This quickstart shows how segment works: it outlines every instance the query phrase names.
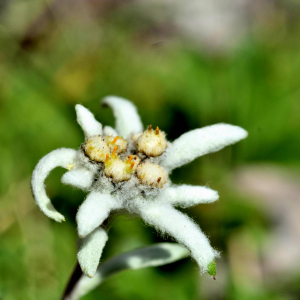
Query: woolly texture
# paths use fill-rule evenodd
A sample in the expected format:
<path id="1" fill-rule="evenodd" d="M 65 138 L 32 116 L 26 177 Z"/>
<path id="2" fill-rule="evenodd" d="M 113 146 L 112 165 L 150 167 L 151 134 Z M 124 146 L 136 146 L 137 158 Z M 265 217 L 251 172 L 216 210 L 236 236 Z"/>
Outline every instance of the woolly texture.
<path id="1" fill-rule="evenodd" d="M 120 137 L 115 141 L 114 137 L 108 136 L 107 135 L 106 139 L 108 146 L 109 147 L 111 152 L 113 152 L 115 146 L 117 146 L 116 154 L 117 152 L 117 154 L 125 152 L 127 148 L 128 144 L 127 140 L 123 139 L 125 138 Z"/>
<path id="2" fill-rule="evenodd" d="M 94 180 L 94 175 L 91 171 L 84 169 L 78 169 L 76 170 L 72 170 L 68 172 L 67 172 L 62 176 L 61 181 L 64 184 L 70 185 L 74 187 L 79 188 L 83 190 L 88 190 L 91 186 Z"/>
<path id="3" fill-rule="evenodd" d="M 118 135 L 118 134 L 115 129 L 110 126 L 104 126 L 103 130 L 103 134 L 107 136 L 111 136 L 114 137 Z"/>
<path id="4" fill-rule="evenodd" d="M 156 164 L 155 164 L 147 162 L 140 164 L 137 168 L 136 173 L 137 171 L 137 176 L 141 181 L 142 184 L 149 185 L 153 187 L 157 187 L 161 188 L 166 184 L 168 179 L 168 175 L 164 168 Z"/>
<path id="5" fill-rule="evenodd" d="M 207 238 L 200 229 L 189 217 L 173 208 L 169 203 L 157 202 L 151 202 L 143 201 L 145 202 L 136 201 L 135 204 L 138 212 L 144 220 L 147 223 L 153 226 L 162 233 L 167 233 L 181 243 L 186 246 L 191 253 L 191 255 L 196 261 L 199 266 L 202 273 L 206 272 L 209 264 L 218 254 L 210 245 Z"/>
<path id="6" fill-rule="evenodd" d="M 248 133 L 240 127 L 227 124 L 217 124 L 190 131 L 182 135 L 172 143 L 172 145 L 167 149 L 165 159 L 162 164 L 166 169 L 171 170 L 186 164 L 190 162 L 196 158 L 209 153 L 215 152 L 231 144 L 233 144 L 247 137 Z"/>
<path id="7" fill-rule="evenodd" d="M 108 164 L 105 164 L 104 172 L 107 177 L 111 177 L 114 181 L 115 182 L 125 181 L 130 179 L 131 175 L 131 173 L 129 170 L 130 164 L 129 167 L 126 163 L 119 159 L 111 159 Z"/>
<path id="8" fill-rule="evenodd" d="M 76 151 L 72 149 L 61 148 L 51 152 L 42 158 L 37 165 L 34 170 L 32 175 L 31 184 L 34 199 L 36 203 L 44 214 L 58 222 L 64 221 L 65 220 L 64 216 L 56 211 L 46 193 L 44 183 L 45 180 L 53 169 L 57 167 L 62 167 L 67 169 L 74 163 L 74 159 L 76 155 Z"/>
<path id="9" fill-rule="evenodd" d="M 76 218 L 80 238 L 85 238 L 78 254 L 78 258 L 82 267 L 87 274 L 92 276 L 100 257 L 103 246 L 95 237 L 99 232 L 97 228 L 116 210 L 122 209 L 130 214 L 139 215 L 149 224 L 154 226 L 158 231 L 168 234 L 175 239 L 186 246 L 198 264 L 202 273 L 208 271 L 208 265 L 219 255 L 210 245 L 208 240 L 197 225 L 184 214 L 176 210 L 173 206 L 189 207 L 201 203 L 210 203 L 218 199 L 218 193 L 206 187 L 180 186 L 172 186 L 168 174 L 175 168 L 185 164 L 200 156 L 210 152 L 214 152 L 247 136 L 247 132 L 239 127 L 226 124 L 219 124 L 191 131 L 181 136 L 171 144 L 166 141 L 164 132 L 150 127 L 143 132 L 143 127 L 134 105 L 128 101 L 114 96 L 109 96 L 102 102 L 111 106 L 116 117 L 116 131 L 110 127 L 105 127 L 102 135 L 102 125 L 96 121 L 92 113 L 81 105 L 76 105 L 77 120 L 86 135 L 86 141 L 77 151 L 68 149 L 59 149 L 50 153 L 39 162 L 33 173 L 32 180 L 32 188 L 35 201 L 46 215 L 60 222 L 65 218 L 55 210 L 45 192 L 44 181 L 52 169 L 58 166 L 64 167 L 70 170 L 62 178 L 62 182 L 90 192 L 86 199 L 79 208 Z M 140 258 L 132 257 L 127 263 L 133 268 L 137 268 L 146 262 Z M 153 265 L 156 258 L 151 257 Z M 146 263 L 151 266 L 151 261 Z"/>
<path id="10" fill-rule="evenodd" d="M 83 106 L 79 104 L 78 103 L 75 107 L 76 112 L 77 116 L 77 121 L 83 130 L 85 135 L 85 137 L 87 137 L 95 135 L 101 135 L 102 133 L 102 124 L 95 120 L 94 115 L 87 109 Z"/>
<path id="11" fill-rule="evenodd" d="M 164 152 L 167 147 L 167 142 L 165 137 L 165 133 L 159 130 L 148 129 L 143 132 L 143 133 L 139 138 L 137 141 L 137 147 L 139 151 L 149 156 L 153 156 L 155 157 L 160 155 Z"/>
<path id="12" fill-rule="evenodd" d="M 121 203 L 115 199 L 115 198 L 108 194 L 102 194 L 98 192 L 91 192 L 86 199 L 79 208 L 78 212 L 76 216 L 76 220 L 78 225 L 78 233 L 81 238 L 86 237 L 90 233 L 97 227 L 101 225 L 106 218 L 107 218 L 111 211 L 117 209 L 121 207 Z"/>
<path id="13" fill-rule="evenodd" d="M 113 96 L 108 96 L 102 100 L 102 104 L 106 104 L 111 107 L 114 113 L 116 120 L 116 130 L 119 135 L 127 139 L 130 135 L 130 134 L 139 132 L 143 131 L 143 126 L 140 118 L 138 114 L 135 106 L 129 101 L 119 97 Z"/>
<path id="14" fill-rule="evenodd" d="M 84 149 L 86 154 L 91 158 L 91 160 L 98 162 L 104 162 L 106 157 L 106 154 L 110 152 L 110 150 L 104 138 L 100 135 L 96 136 L 92 136 L 87 139 L 84 145 Z"/>
<path id="15" fill-rule="evenodd" d="M 141 137 L 142 133 L 134 133 L 136 134 L 131 134 L 131 138 L 132 142 L 136 143 L 139 137 Z"/>
<path id="16" fill-rule="evenodd" d="M 178 186 L 173 186 L 165 189 L 161 197 L 169 202 L 172 206 L 180 206 L 184 208 L 193 206 L 202 203 L 202 204 L 207 203 L 211 203 L 218 200 L 219 198 L 218 192 L 211 189 L 207 187 L 202 186 L 180 185 Z"/>
<path id="17" fill-rule="evenodd" d="M 133 162 L 135 163 L 133 167 L 133 171 L 135 171 L 137 168 L 141 160 L 137 155 L 129 155 L 125 158 L 125 162 L 128 164 L 129 164 Z"/>
<path id="18" fill-rule="evenodd" d="M 79 249 L 77 255 L 78 261 L 84 274 L 89 277 L 93 277 L 97 269 L 102 252 L 103 249 L 107 241 L 108 237 L 106 232 L 103 228 L 99 227 L 90 234 L 85 238 L 80 240 Z"/>

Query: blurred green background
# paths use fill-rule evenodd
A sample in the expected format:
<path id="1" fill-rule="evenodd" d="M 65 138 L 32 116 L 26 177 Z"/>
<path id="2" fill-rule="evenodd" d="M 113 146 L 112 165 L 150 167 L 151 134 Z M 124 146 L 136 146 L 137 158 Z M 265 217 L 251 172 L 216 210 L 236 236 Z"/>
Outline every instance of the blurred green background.
<path id="1" fill-rule="evenodd" d="M 190 164 L 174 171 L 171 177 L 174 182 L 208 186 L 219 191 L 221 201 L 210 205 L 201 205 L 185 210 L 200 226 L 209 237 L 213 246 L 222 252 L 222 258 L 217 261 L 218 274 L 216 282 L 206 276 L 200 277 L 196 264 L 190 258 L 164 267 L 125 272 L 110 279 L 84 298 L 89 299 L 158 299 L 188 300 L 193 299 L 300 299 L 300 220 L 297 215 L 300 210 L 300 133 L 300 31 L 299 6 L 296 1 L 244 1 L 247 5 L 234 11 L 235 0 L 231 2 L 228 27 L 210 11 L 213 22 L 201 26 L 196 21 L 192 28 L 201 30 L 193 35 L 181 26 L 190 21 L 189 15 L 180 16 L 182 2 L 77 0 L 67 1 L 6 0 L 0 2 L 0 275 L 0 300 L 27 299 L 60 299 L 69 277 L 76 263 L 76 232 L 75 215 L 78 207 L 85 197 L 85 193 L 60 184 L 63 169 L 55 169 L 46 181 L 48 193 L 55 207 L 67 217 L 67 222 L 60 224 L 45 217 L 34 204 L 30 189 L 30 176 L 39 159 L 57 147 L 78 148 L 85 137 L 76 121 L 74 106 L 78 102 L 90 109 L 102 124 L 114 126 L 114 118 L 111 109 L 99 107 L 99 100 L 106 95 L 116 95 L 132 100 L 137 107 L 145 126 L 151 124 L 167 132 L 169 140 L 174 140 L 186 131 L 220 122 L 225 122 L 241 126 L 249 132 L 249 137 L 238 144 L 213 154 L 202 157 Z M 166 240 L 140 220 L 124 216 L 116 220 L 109 234 L 110 238 L 104 252 L 103 259 L 139 247 Z M 193 20 L 204 20 L 203 13 L 203 8 L 193 9 Z M 224 30 L 218 36 L 228 36 L 225 41 L 219 42 L 215 24 Z M 221 3 L 215 0 L 216 9 L 223 9 Z M 242 28 L 239 34 L 231 30 Z"/>

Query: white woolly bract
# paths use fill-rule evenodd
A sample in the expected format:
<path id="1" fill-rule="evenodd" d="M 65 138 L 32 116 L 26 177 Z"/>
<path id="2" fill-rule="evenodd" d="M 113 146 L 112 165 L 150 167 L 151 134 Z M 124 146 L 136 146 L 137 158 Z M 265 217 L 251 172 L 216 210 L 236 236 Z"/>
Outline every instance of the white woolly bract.
<path id="1" fill-rule="evenodd" d="M 87 156 L 83 150 L 84 149 L 79 149 L 76 154 L 75 160 L 74 169 L 86 169 L 90 171 L 95 174 L 96 174 L 99 169 L 99 165 L 97 163 L 93 163 L 89 157 Z"/>
<path id="2" fill-rule="evenodd" d="M 64 221 L 65 220 L 64 216 L 56 211 L 46 193 L 44 183 L 45 180 L 51 171 L 52 170 L 57 167 L 62 167 L 68 169 L 74 163 L 74 159 L 76 155 L 76 151 L 72 149 L 61 148 L 51 152 L 42 158 L 37 165 L 34 170 L 32 175 L 31 184 L 34 199 L 36 203 L 44 214 L 58 222 Z"/>
<path id="3" fill-rule="evenodd" d="M 83 190 L 88 190 L 91 186 L 94 180 L 94 175 L 91 171 L 84 169 L 81 169 L 77 170 L 72 170 L 67 172 L 62 176 L 61 181 L 64 184 L 70 185 L 74 187 L 79 188 Z"/>
<path id="4" fill-rule="evenodd" d="M 166 233 L 187 247 L 187 249 L 191 252 L 191 256 L 195 259 L 200 268 L 201 272 L 205 273 L 209 264 L 214 258 L 218 256 L 218 253 L 211 247 L 207 238 L 197 225 L 187 216 L 174 208 L 168 203 L 164 203 L 160 201 L 141 201 L 138 199 L 134 202 L 138 213 L 145 222 L 155 227 L 159 232 Z"/>
<path id="5" fill-rule="evenodd" d="M 219 199 L 218 192 L 211 189 L 207 187 L 201 186 L 181 185 L 173 186 L 166 188 L 161 196 L 162 199 L 167 201 L 174 206 L 189 207 L 202 203 L 202 204 L 207 203 L 211 203 Z"/>
<path id="6" fill-rule="evenodd" d="M 148 156 L 153 156 L 155 157 L 160 155 L 164 152 L 167 147 L 167 143 L 164 132 L 160 131 L 156 135 L 156 131 L 151 129 L 151 130 L 148 129 L 143 132 L 143 134 L 138 138 L 137 143 L 137 147 L 138 151 L 143 153 L 147 155 Z"/>
<path id="7" fill-rule="evenodd" d="M 87 137 L 95 135 L 99 135 L 102 134 L 102 124 L 97 121 L 92 113 L 87 109 L 83 106 L 79 104 L 78 103 L 75 107 L 76 112 L 77 116 L 77 121 L 78 123 L 81 127 L 84 132 L 86 138 Z"/>
<path id="8" fill-rule="evenodd" d="M 107 136 L 111 136 L 114 137 L 118 135 L 118 134 L 115 129 L 110 126 L 104 126 L 103 130 L 103 134 Z"/>
<path id="9" fill-rule="evenodd" d="M 117 209 L 121 207 L 121 203 L 117 201 L 118 200 L 108 194 L 102 194 L 98 192 L 91 192 L 79 208 L 76 216 L 76 220 L 78 225 L 78 231 L 79 237 L 83 238 L 92 232 L 96 228 L 102 224 L 104 220 L 108 217 L 111 211 Z"/>
<path id="10" fill-rule="evenodd" d="M 104 247 L 108 238 L 107 234 L 103 228 L 100 227 L 96 229 L 85 238 L 80 240 L 79 249 L 77 255 L 78 261 L 83 272 L 85 274 L 89 277 L 93 277 L 96 272 L 102 253 Z"/>
<path id="11" fill-rule="evenodd" d="M 172 143 L 172 144 L 166 151 L 165 159 L 162 163 L 163 166 L 169 170 L 172 170 L 190 162 L 196 158 L 209 153 L 215 152 L 231 144 L 233 144 L 247 137 L 248 133 L 243 128 L 227 124 L 217 124 L 198 129 L 192 130 L 182 135 Z"/>
<path id="12" fill-rule="evenodd" d="M 167 183 L 168 179 L 168 175 L 165 169 L 159 165 L 147 162 L 139 164 L 136 170 L 137 176 L 140 180 L 142 184 L 147 185 L 149 185 L 153 187 L 157 187 L 161 188 L 162 187 Z"/>
<path id="13" fill-rule="evenodd" d="M 106 104 L 112 108 L 114 115 L 116 119 L 116 124 L 115 128 L 119 135 L 127 139 L 133 133 L 137 133 L 143 131 L 143 126 L 139 115 L 138 115 L 136 107 L 129 101 L 120 97 L 112 96 L 108 96 L 103 99 L 101 103 Z"/>
<path id="14" fill-rule="evenodd" d="M 99 162 L 104 162 L 107 154 L 110 152 L 109 146 L 107 144 L 106 140 L 100 135 L 96 135 L 98 136 L 90 136 L 90 137 L 86 139 L 86 141 L 84 145 L 84 150 L 87 155 L 91 158 L 91 160 Z"/>

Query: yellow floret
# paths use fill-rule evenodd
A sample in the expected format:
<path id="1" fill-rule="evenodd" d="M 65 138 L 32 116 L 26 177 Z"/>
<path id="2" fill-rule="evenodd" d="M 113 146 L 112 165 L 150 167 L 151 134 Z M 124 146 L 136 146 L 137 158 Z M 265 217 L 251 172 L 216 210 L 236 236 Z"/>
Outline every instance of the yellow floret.
<path id="1" fill-rule="evenodd" d="M 84 145 L 84 150 L 91 160 L 98 162 L 103 162 L 105 161 L 106 153 L 109 153 L 109 148 L 105 140 L 102 135 L 98 135 L 96 136 L 92 136 L 87 139 Z"/>
<path id="2" fill-rule="evenodd" d="M 144 131 L 142 135 L 138 138 L 137 143 L 137 147 L 138 151 L 143 153 L 147 155 L 148 156 L 158 156 L 162 154 L 165 150 L 167 147 L 167 142 L 165 137 L 165 133 L 159 130 L 158 127 L 154 130 L 150 127 Z"/>
<path id="3" fill-rule="evenodd" d="M 167 183 L 168 179 L 168 175 L 165 169 L 159 165 L 147 162 L 143 163 L 142 163 L 137 167 L 136 174 L 137 172 L 137 177 L 140 179 L 142 184 L 149 185 L 153 187 L 160 188 L 161 188 Z"/>
<path id="4" fill-rule="evenodd" d="M 126 181 L 130 179 L 133 172 L 134 162 L 128 163 L 127 162 L 122 160 L 117 157 L 111 158 L 107 155 L 106 160 L 104 167 L 104 172 L 107 177 L 111 177 L 112 178 L 114 182 Z"/>
<path id="5" fill-rule="evenodd" d="M 118 137 L 106 136 L 105 138 L 109 147 L 112 152 L 115 146 L 117 146 L 117 154 L 125 152 L 127 148 L 128 144 L 127 140 L 121 137 L 117 136 Z"/>

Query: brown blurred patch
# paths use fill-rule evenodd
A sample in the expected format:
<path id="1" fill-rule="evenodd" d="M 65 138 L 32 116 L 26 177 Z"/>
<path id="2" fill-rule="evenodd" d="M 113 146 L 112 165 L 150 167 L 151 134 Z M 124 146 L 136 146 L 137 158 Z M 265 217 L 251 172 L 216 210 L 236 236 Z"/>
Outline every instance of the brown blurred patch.
<path id="1" fill-rule="evenodd" d="M 272 231 L 266 240 L 263 251 L 263 264 L 265 273 L 271 275 L 276 275 L 289 273 L 290 276 L 300 270 L 300 220 L 299 216 L 300 206 L 300 175 L 275 165 L 254 165 L 240 168 L 237 172 L 235 178 L 235 183 L 237 187 L 242 193 L 247 194 L 263 209 L 273 223 Z"/>
<path id="2" fill-rule="evenodd" d="M 84 23 L 93 21 L 101 17 L 107 16 L 111 11 L 128 2 L 132 2 L 132 0 L 88 0 L 84 1 L 80 0 L 56 0 L 46 7 L 28 28 L 20 42 L 21 49 L 29 49 L 33 48 L 46 37 L 50 34 L 53 29 L 57 26 L 57 23 L 67 18 L 77 19 Z"/>

